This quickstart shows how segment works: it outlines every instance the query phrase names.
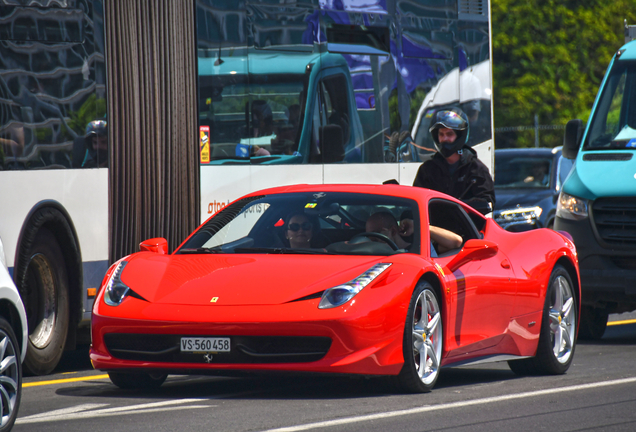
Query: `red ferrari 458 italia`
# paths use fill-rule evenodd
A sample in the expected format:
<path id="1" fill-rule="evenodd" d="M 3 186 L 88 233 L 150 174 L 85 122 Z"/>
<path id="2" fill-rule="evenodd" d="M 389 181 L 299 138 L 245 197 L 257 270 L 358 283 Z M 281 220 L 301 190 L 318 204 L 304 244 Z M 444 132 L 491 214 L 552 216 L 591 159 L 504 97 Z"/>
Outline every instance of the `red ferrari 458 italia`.
<path id="1" fill-rule="evenodd" d="M 545 228 L 521 233 L 508 232 L 460 201 L 427 189 L 393 185 L 297 185 L 254 192 L 230 204 L 208 219 L 170 255 L 165 239 L 151 239 L 141 244 L 141 251 L 123 258 L 109 269 L 93 306 L 91 360 L 96 369 L 107 371 L 113 383 L 122 388 L 159 387 L 169 374 L 232 374 L 250 372 L 286 371 L 390 376 L 406 392 L 426 392 L 432 390 L 442 367 L 488 361 L 507 361 L 513 371 L 520 374 L 565 374 L 574 356 L 580 301 L 580 287 L 576 250 L 569 237 Z"/>

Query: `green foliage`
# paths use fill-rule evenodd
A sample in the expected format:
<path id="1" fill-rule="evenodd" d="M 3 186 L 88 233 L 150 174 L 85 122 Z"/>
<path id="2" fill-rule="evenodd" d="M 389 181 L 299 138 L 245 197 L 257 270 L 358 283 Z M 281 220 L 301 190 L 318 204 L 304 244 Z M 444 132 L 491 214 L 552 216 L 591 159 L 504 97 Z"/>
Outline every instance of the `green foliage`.
<path id="1" fill-rule="evenodd" d="M 539 124 L 544 125 L 564 125 L 570 119 L 578 118 L 587 121 L 596 94 L 612 56 L 624 43 L 623 22 L 626 18 L 629 24 L 636 24 L 636 11 L 634 0 L 614 0 L 610 2 L 598 0 L 531 0 L 524 2 L 508 0 L 492 0 L 494 120 L 495 128 L 533 125 L 535 113 L 539 115 Z M 534 133 L 520 133 L 516 138 L 516 146 L 534 146 Z M 551 137 L 547 143 L 541 135 L 541 146 L 562 145 L 562 134 L 546 134 Z"/>

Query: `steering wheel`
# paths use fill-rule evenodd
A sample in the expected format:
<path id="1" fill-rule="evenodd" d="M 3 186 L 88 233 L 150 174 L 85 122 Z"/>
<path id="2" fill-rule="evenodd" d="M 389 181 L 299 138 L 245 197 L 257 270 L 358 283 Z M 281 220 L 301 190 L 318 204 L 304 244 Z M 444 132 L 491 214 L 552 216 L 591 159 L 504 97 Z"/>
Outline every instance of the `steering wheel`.
<path id="1" fill-rule="evenodd" d="M 388 245 L 395 251 L 400 249 L 395 242 L 385 235 L 380 233 L 372 232 L 362 232 L 353 236 L 350 240 L 352 243 L 355 239 L 365 237 L 370 239 L 373 238 L 377 238 L 384 242 Z"/>

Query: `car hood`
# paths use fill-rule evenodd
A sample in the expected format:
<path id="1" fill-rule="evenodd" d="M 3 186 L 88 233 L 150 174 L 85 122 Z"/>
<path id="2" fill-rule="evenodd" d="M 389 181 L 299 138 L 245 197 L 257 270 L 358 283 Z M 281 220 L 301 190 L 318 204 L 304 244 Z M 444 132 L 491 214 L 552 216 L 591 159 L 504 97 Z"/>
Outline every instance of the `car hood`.
<path id="1" fill-rule="evenodd" d="M 585 199 L 592 200 L 601 197 L 609 197 L 634 196 L 636 189 L 636 157 L 632 157 L 627 160 L 621 160 L 620 156 L 628 156 L 634 151 L 603 151 L 595 152 L 591 151 L 579 152 L 575 166 L 563 186 L 563 192 Z M 601 156 L 597 159 L 593 159 L 592 156 Z M 583 159 L 586 154 L 589 160 Z"/>
<path id="2" fill-rule="evenodd" d="M 495 210 L 503 210 L 513 208 L 518 206 L 523 207 L 536 205 L 544 199 L 553 195 L 552 189 L 499 189 L 495 188 L 495 195 L 496 201 L 495 206 Z"/>
<path id="3" fill-rule="evenodd" d="M 248 255 L 225 254 L 221 255 L 159 255 L 147 251 L 130 256 L 121 277 L 122 282 L 147 301 L 160 304 L 191 305 L 264 305 L 280 304 L 296 300 L 322 291 L 355 278 L 378 262 L 387 262 L 387 257 L 349 256 L 293 255 L 268 254 Z"/>

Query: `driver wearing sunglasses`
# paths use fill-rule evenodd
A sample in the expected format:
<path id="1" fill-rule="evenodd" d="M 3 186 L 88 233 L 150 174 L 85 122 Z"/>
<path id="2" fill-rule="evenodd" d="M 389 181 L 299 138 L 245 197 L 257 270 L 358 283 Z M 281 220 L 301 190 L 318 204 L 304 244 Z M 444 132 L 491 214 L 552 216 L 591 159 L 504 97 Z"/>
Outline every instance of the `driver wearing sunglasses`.
<path id="1" fill-rule="evenodd" d="M 313 234 L 313 225 L 307 216 L 303 214 L 295 214 L 288 219 L 286 230 L 286 237 L 289 242 L 291 248 L 310 248 Z"/>

